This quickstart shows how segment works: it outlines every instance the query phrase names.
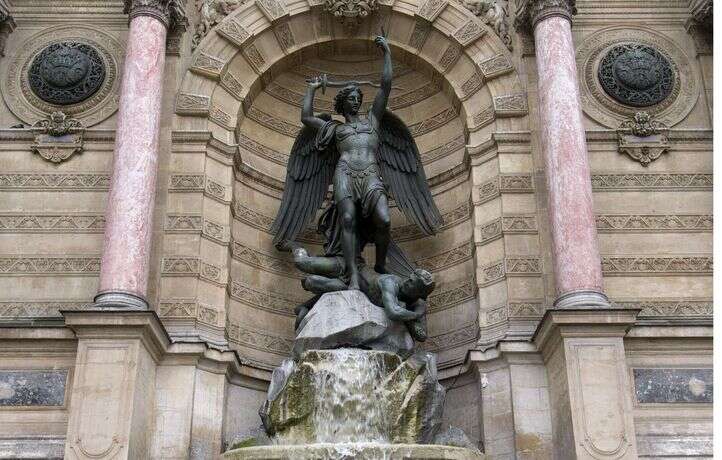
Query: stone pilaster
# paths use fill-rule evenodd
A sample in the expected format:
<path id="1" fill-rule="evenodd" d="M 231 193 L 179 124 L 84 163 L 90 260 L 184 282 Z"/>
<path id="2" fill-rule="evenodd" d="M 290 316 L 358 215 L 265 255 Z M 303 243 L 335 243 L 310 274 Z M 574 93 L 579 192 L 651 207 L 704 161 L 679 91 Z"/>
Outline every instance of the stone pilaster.
<path id="1" fill-rule="evenodd" d="M 148 458 L 152 441 L 154 418 L 155 379 L 157 363 L 170 344 L 170 340 L 156 315 L 151 312 L 117 311 L 62 311 L 67 326 L 74 331 L 78 340 L 75 371 L 69 413 L 65 459 L 89 459 L 102 458 L 129 459 Z"/>
<path id="2" fill-rule="evenodd" d="M 553 457 L 561 459 L 637 459 L 634 421 L 632 415 L 632 391 L 626 362 L 623 338 L 633 323 L 639 310 L 603 309 L 588 309 L 578 310 L 567 309 L 563 310 L 548 310 L 534 335 L 533 340 L 542 354 L 547 370 L 552 418 L 553 448 Z"/>
<path id="3" fill-rule="evenodd" d="M 556 292 L 555 306 L 561 308 L 573 308 L 586 306 L 609 307 L 609 302 L 603 291 L 601 260 L 598 245 L 585 131 L 583 123 L 574 47 L 571 32 L 571 18 L 575 11 L 574 0 L 529 0 L 520 7 L 517 18 L 517 26 L 533 28 L 538 76 L 540 138 L 545 164 L 546 184 L 548 189 L 550 228 Z"/>

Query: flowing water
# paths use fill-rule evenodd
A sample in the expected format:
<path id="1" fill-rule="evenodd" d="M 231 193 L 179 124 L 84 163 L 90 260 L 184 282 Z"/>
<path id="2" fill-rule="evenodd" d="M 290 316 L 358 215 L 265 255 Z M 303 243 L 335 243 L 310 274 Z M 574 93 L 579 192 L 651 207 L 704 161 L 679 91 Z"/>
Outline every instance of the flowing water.
<path id="1" fill-rule="evenodd" d="M 390 429 L 391 425 L 381 384 L 399 363 L 389 362 L 388 353 L 348 348 L 332 350 L 325 350 L 321 359 L 313 361 L 313 389 L 315 410 L 312 416 L 312 424 L 315 430 L 315 443 L 376 443 L 385 444 L 390 442 Z M 292 433 L 291 436 L 275 440 L 280 444 L 294 444 L 300 441 Z"/>

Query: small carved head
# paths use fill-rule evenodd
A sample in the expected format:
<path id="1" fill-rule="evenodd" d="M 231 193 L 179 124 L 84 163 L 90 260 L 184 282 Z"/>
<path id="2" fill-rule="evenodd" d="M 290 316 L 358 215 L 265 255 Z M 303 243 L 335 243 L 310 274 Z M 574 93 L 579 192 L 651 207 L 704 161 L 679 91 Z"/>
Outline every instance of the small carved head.
<path id="1" fill-rule="evenodd" d="M 337 113 L 344 116 L 357 114 L 361 106 L 363 99 L 363 94 L 359 86 L 355 84 L 350 84 L 341 89 L 336 95 L 334 99 L 334 108 Z"/>
<path id="2" fill-rule="evenodd" d="M 435 287 L 435 283 L 432 274 L 423 269 L 415 269 L 406 282 L 408 286 L 408 291 L 421 298 L 425 300 Z"/>

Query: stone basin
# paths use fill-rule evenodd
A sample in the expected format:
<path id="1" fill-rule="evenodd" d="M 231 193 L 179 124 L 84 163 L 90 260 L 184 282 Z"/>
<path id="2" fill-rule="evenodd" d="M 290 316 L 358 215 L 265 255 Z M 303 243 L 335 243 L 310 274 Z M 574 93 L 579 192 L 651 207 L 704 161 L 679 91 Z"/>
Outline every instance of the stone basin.
<path id="1" fill-rule="evenodd" d="M 465 448 L 437 445 L 401 444 L 351 443 L 320 443 L 316 444 L 294 445 L 278 445 L 251 447 L 247 447 L 230 450 L 223 454 L 223 458 L 227 460 L 378 460 L 484 460 L 484 456 Z"/>

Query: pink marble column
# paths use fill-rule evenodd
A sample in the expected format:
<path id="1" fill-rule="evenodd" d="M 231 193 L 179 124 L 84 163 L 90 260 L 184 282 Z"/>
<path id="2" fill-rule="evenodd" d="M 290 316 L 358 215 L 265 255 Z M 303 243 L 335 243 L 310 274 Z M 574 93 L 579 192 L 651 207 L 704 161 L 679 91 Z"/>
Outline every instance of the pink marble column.
<path id="1" fill-rule="evenodd" d="M 571 32 L 571 16 L 574 12 L 574 2 L 535 0 L 531 19 L 535 41 L 538 76 L 540 135 L 545 164 L 548 190 L 548 205 L 550 218 L 554 269 L 557 294 L 555 306 L 559 308 L 585 307 L 590 306 L 609 307 L 609 303 L 603 292 L 603 281 L 593 205 L 590 171 L 581 107 L 574 47 Z"/>
<path id="2" fill-rule="evenodd" d="M 148 309 L 146 297 L 148 281 L 152 223 L 158 164 L 158 152 L 166 36 L 170 21 L 168 0 L 126 0 L 126 10 L 130 15 L 130 25 L 121 87 L 112 175 L 106 213 L 106 223 L 101 264 L 99 292 L 94 299 L 98 307 Z"/>

